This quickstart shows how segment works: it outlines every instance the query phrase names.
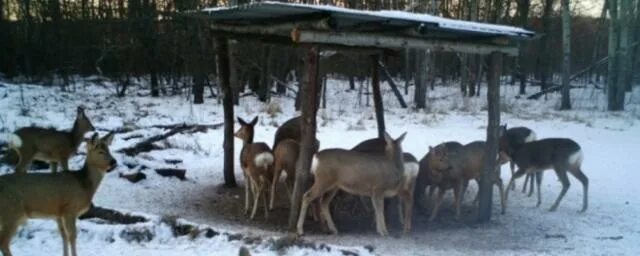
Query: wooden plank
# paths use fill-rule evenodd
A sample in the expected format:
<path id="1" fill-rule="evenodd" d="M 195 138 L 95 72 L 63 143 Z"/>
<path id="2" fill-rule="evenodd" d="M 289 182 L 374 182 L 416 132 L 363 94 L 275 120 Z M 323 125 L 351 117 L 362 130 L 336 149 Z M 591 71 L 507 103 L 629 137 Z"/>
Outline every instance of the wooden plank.
<path id="1" fill-rule="evenodd" d="M 301 206 L 302 196 L 308 187 L 308 182 L 310 178 L 309 170 L 311 166 L 312 157 L 315 151 L 316 119 L 318 95 L 318 70 L 319 50 L 317 46 L 313 46 L 308 50 L 305 62 L 305 78 L 300 91 L 301 95 L 302 105 L 301 140 L 300 151 L 296 166 L 296 172 L 294 188 L 289 215 L 288 225 L 289 229 L 292 233 L 296 233 L 296 227 L 298 215 Z"/>
<path id="2" fill-rule="evenodd" d="M 371 58 L 371 75 L 372 79 L 371 81 L 373 93 L 373 98 L 376 117 L 378 129 L 378 138 L 384 138 L 385 127 L 384 116 L 384 109 L 383 104 L 380 87 L 379 74 L 380 74 L 379 67 L 379 63 L 380 55 L 372 55 Z"/>
<path id="3" fill-rule="evenodd" d="M 486 156 L 497 156 L 498 150 L 498 133 L 500 121 L 499 82 L 500 78 L 502 55 L 498 52 L 493 52 L 490 57 L 489 77 L 487 93 L 488 107 L 488 121 L 486 145 Z M 486 222 L 490 221 L 492 212 L 492 196 L 493 180 L 498 166 L 496 157 L 485 157 L 482 172 L 480 177 L 479 192 L 478 222 Z"/>
<path id="4" fill-rule="evenodd" d="M 380 67 L 384 78 L 389 84 L 394 94 L 398 100 L 402 108 L 406 108 L 408 107 L 395 83 L 392 78 L 388 70 L 382 61 L 380 60 L 378 63 Z"/>
<path id="5" fill-rule="evenodd" d="M 233 135 L 234 123 L 233 94 L 230 82 L 230 72 L 228 48 L 228 42 L 226 38 L 220 38 L 216 38 L 216 56 L 219 80 L 222 88 L 223 94 L 224 129 L 224 142 L 223 140 L 224 158 L 223 169 L 225 184 L 228 187 L 236 187 L 237 185 L 234 173 L 234 162 L 233 158 L 234 154 L 234 142 Z"/>
<path id="6" fill-rule="evenodd" d="M 506 54 L 510 56 L 518 56 L 518 48 L 515 46 L 504 46 L 474 43 L 455 41 L 449 41 L 414 38 L 403 36 L 393 36 L 370 33 L 331 32 L 303 30 L 295 29 L 292 33 L 292 40 L 297 43 L 323 44 L 384 48 L 403 49 L 407 48 L 426 49 L 454 52 L 482 54 L 490 54 L 493 52 L 498 52 Z"/>

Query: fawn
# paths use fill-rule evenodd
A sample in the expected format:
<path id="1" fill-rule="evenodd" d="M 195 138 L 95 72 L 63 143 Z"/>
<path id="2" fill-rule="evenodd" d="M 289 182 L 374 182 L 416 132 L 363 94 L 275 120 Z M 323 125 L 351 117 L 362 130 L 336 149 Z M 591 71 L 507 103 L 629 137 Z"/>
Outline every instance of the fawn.
<path id="1" fill-rule="evenodd" d="M 110 153 L 108 148 L 113 138 L 113 133 L 99 139 L 96 133 L 87 142 L 87 155 L 84 166 L 81 170 L 68 172 L 54 173 L 44 173 L 12 174 L 0 176 L 0 227 L 0 249 L 4 256 L 11 256 L 10 241 L 20 225 L 30 218 L 51 218 L 56 219 L 63 242 L 63 253 L 67 256 L 69 247 L 73 256 L 77 255 L 76 250 L 76 238 L 77 234 L 76 223 L 77 217 L 86 212 L 91 206 L 92 199 L 105 174 L 113 169 L 117 163 Z"/>
<path id="2" fill-rule="evenodd" d="M 562 184 L 562 189 L 555 202 L 549 210 L 555 211 L 569 188 L 570 184 L 567 174 L 568 171 L 583 184 L 583 204 L 582 209 L 578 212 L 586 212 L 588 205 L 588 179 L 581 169 L 583 158 L 581 147 L 575 141 L 565 138 L 548 138 L 523 144 L 519 149 L 514 152 L 509 160 L 514 161 L 518 168 L 515 174 L 511 178 L 508 187 L 518 178 L 529 173 L 533 173 L 542 172 L 549 169 L 553 169 Z M 541 198 L 540 183 L 538 183 L 538 197 L 537 206 L 541 205 Z M 509 190 L 505 192 L 505 200 L 508 198 Z"/>
<path id="3" fill-rule="evenodd" d="M 271 150 L 267 144 L 260 142 L 254 143 L 254 127 L 258 120 L 257 115 L 251 122 L 247 122 L 240 118 L 237 119 L 241 126 L 234 136 L 244 141 L 240 156 L 240 161 L 246 183 L 245 190 L 245 215 L 249 210 L 249 193 L 251 192 L 253 199 L 253 207 L 251 212 L 250 219 L 254 218 L 256 213 L 260 196 L 264 193 L 264 212 L 265 218 L 268 218 L 268 195 L 267 190 L 269 189 L 273 174 L 273 170 L 274 156 Z"/>
<path id="4" fill-rule="evenodd" d="M 321 213 L 330 231 L 334 234 L 338 233 L 329 210 L 329 204 L 339 189 L 352 194 L 371 197 L 376 217 L 376 228 L 378 233 L 383 236 L 388 235 L 384 215 L 384 198 L 396 196 L 403 187 L 405 176 L 404 164 L 401 143 L 405 137 L 405 133 L 395 140 L 385 133 L 386 148 L 385 155 L 371 154 L 342 149 L 329 149 L 323 150 L 314 155 L 311 168 L 311 172 L 315 179 L 311 188 L 304 194 L 297 224 L 297 233 L 302 236 L 305 217 L 310 203 L 314 200 L 320 198 Z"/>
<path id="5" fill-rule="evenodd" d="M 86 115 L 82 107 L 78 107 L 76 119 L 71 131 L 60 131 L 48 128 L 32 127 L 26 127 L 16 130 L 10 141 L 10 147 L 12 150 L 8 151 L 7 159 L 11 159 L 10 154 L 14 153 L 18 156 L 14 158 L 18 160 L 15 164 L 15 172 L 20 173 L 25 173 L 34 159 L 48 161 L 52 172 L 57 172 L 59 163 L 64 171 L 68 171 L 68 160 L 76 152 L 78 147 L 84 139 L 84 134 L 95 129 L 88 117 Z"/>
<path id="6" fill-rule="evenodd" d="M 455 156 L 459 154 L 462 149 L 463 145 L 457 142 L 450 142 L 442 143 L 434 147 L 429 146 L 429 153 L 425 156 L 427 161 L 429 174 L 429 180 L 431 184 L 430 192 L 430 196 L 437 187 L 438 191 L 438 194 L 433 207 L 429 221 L 433 221 L 437 216 L 438 211 L 443 199 L 445 191 L 453 188 L 456 213 L 456 218 L 460 217 L 461 194 L 464 184 L 463 170 L 459 168 L 454 168 L 452 159 L 455 159 Z"/>

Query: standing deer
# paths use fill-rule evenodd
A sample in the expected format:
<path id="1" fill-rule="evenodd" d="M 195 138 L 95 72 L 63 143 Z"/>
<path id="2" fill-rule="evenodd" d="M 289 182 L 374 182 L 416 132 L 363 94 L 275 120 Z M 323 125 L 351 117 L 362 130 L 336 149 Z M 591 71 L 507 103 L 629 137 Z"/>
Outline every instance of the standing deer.
<path id="1" fill-rule="evenodd" d="M 296 163 L 298 158 L 300 146 L 298 142 L 292 139 L 284 139 L 275 148 L 274 153 L 275 159 L 273 180 L 271 184 L 270 209 L 273 209 L 274 205 L 274 201 L 277 184 L 283 170 L 286 174 L 286 178 L 285 183 L 288 195 L 291 196 L 295 180 Z"/>
<path id="2" fill-rule="evenodd" d="M 110 153 L 108 148 L 114 135 L 110 134 L 100 139 L 95 133 L 87 143 L 87 155 L 84 166 L 81 170 L 77 171 L 56 173 L 46 173 L 12 174 L 0 176 L 0 217 L 0 250 L 4 256 L 11 256 L 10 241 L 20 225 L 30 218 L 52 218 L 57 221 L 59 230 L 62 237 L 64 255 L 67 256 L 69 247 L 72 255 L 76 256 L 76 238 L 77 234 L 76 223 L 77 217 L 84 213 L 90 208 L 92 199 L 106 172 L 110 172 L 115 167 L 117 163 Z"/>
<path id="3" fill-rule="evenodd" d="M 429 147 L 429 152 L 427 155 L 428 170 L 430 171 L 431 190 L 437 188 L 438 192 L 436 200 L 434 200 L 434 206 L 429 221 L 433 221 L 437 216 L 438 211 L 443 199 L 445 192 L 449 189 L 453 189 L 455 202 L 456 218 L 459 219 L 460 217 L 461 193 L 463 188 L 464 182 L 463 170 L 460 168 L 454 168 L 452 159 L 455 159 L 462 149 L 462 144 L 455 142 L 446 142 L 433 147 Z"/>
<path id="4" fill-rule="evenodd" d="M 240 156 L 240 161 L 246 183 L 245 188 L 245 215 L 249 210 L 249 196 L 250 190 L 253 197 L 253 206 L 250 217 L 252 220 L 256 213 L 260 196 L 264 193 L 264 212 L 265 218 L 268 218 L 268 191 L 273 174 L 273 170 L 274 156 L 267 144 L 260 142 L 254 143 L 254 127 L 258 120 L 257 115 L 251 122 L 247 122 L 240 118 L 237 119 L 241 126 L 239 130 L 233 135 L 243 141 L 243 145 Z"/>
<path id="5" fill-rule="evenodd" d="M 403 151 L 404 173 L 405 174 L 402 188 L 398 194 L 398 198 L 401 202 L 398 206 L 400 223 L 403 223 L 404 232 L 407 233 L 411 230 L 411 225 L 414 197 L 414 192 L 416 185 L 416 180 L 419 170 L 419 165 L 417 159 L 411 154 Z M 382 138 L 373 138 L 363 141 L 350 150 L 364 153 L 384 155 L 387 142 Z M 386 207 L 385 209 L 385 215 L 387 215 Z"/>
<path id="6" fill-rule="evenodd" d="M 388 235 L 384 215 L 384 198 L 396 196 L 403 187 L 405 176 L 404 163 L 402 159 L 402 153 L 401 143 L 407 133 L 405 133 L 395 140 L 385 133 L 386 148 L 384 156 L 364 153 L 342 149 L 327 149 L 315 154 L 312 163 L 311 171 L 315 179 L 311 188 L 304 194 L 297 224 L 297 233 L 302 236 L 305 217 L 310 203 L 314 200 L 320 198 L 321 213 L 333 235 L 338 233 L 329 211 L 329 204 L 339 189 L 352 194 L 371 197 L 376 217 L 376 228 L 378 233 L 383 236 Z"/>
<path id="7" fill-rule="evenodd" d="M 526 143 L 515 152 L 510 160 L 514 162 L 518 168 L 516 172 L 511 178 L 508 187 L 518 178 L 526 174 L 540 172 L 550 169 L 554 170 L 562 184 L 562 190 L 555 202 L 549 210 L 554 212 L 570 186 L 567 171 L 580 181 L 583 186 L 583 208 L 578 212 L 586 212 L 588 205 L 588 179 L 581 170 L 581 165 L 583 160 L 583 156 L 581 148 L 575 141 L 565 138 L 549 138 Z M 541 205 L 541 196 L 540 185 L 538 182 L 538 197 L 537 206 Z M 509 191 L 508 189 L 505 195 L 505 201 L 508 197 Z"/>
<path id="8" fill-rule="evenodd" d="M 525 127 L 515 127 L 507 129 L 507 124 L 500 126 L 500 132 L 499 147 L 501 154 L 506 154 L 506 158 L 512 157 L 515 151 L 516 151 L 525 143 L 533 141 L 537 139 L 536 133 L 530 129 Z M 530 181 L 529 192 L 528 196 L 532 195 L 534 187 L 534 175 L 536 180 L 539 185 L 542 179 L 542 173 L 534 173 L 536 174 L 527 174 L 525 178 L 524 185 L 522 190 L 523 194 L 526 190 L 528 182 Z M 515 169 L 515 163 L 509 160 L 512 177 L 514 175 Z M 515 182 L 510 189 L 515 190 Z M 504 156 L 501 158 L 505 158 Z"/>
<path id="9" fill-rule="evenodd" d="M 35 159 L 43 161 L 48 161 L 52 172 L 57 172 L 59 163 L 64 171 L 68 171 L 68 160 L 76 152 L 78 147 L 84 139 L 84 134 L 95 129 L 85 113 L 83 107 L 77 107 L 77 116 L 71 131 L 60 131 L 53 129 L 34 127 L 27 127 L 21 128 L 15 131 L 10 142 L 10 147 L 12 150 L 8 151 L 6 159 L 17 159 L 15 170 L 18 173 L 25 173 L 32 161 Z M 9 156 L 16 153 L 17 157 Z"/>
<path id="10" fill-rule="evenodd" d="M 486 143 L 483 141 L 474 141 L 462 147 L 459 154 L 449 159 L 452 163 L 452 167 L 461 169 L 464 179 L 464 183 L 462 191 L 462 197 L 464 197 L 465 192 L 466 192 L 469 180 L 475 180 L 478 185 L 480 184 L 480 177 L 483 169 L 484 159 L 485 161 Z M 500 172 L 499 165 L 497 165 L 493 179 L 494 184 L 498 186 L 500 194 L 501 204 L 501 213 L 505 214 L 505 209 L 504 192 L 502 180 L 500 177 Z M 473 202 L 478 202 L 478 193 Z M 496 155 L 494 159 L 498 156 Z"/>

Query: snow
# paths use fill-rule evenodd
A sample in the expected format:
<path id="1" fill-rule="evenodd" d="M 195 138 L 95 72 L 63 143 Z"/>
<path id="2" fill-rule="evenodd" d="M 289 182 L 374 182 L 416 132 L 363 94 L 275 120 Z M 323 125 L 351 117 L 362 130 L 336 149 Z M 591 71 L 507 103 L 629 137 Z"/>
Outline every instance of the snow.
<path id="1" fill-rule="evenodd" d="M 95 205 L 148 216 L 152 222 L 132 225 L 110 225 L 91 220 L 79 221 L 78 249 L 80 254 L 111 255 L 235 255 L 240 246 L 247 246 L 254 255 L 341 255 L 340 249 L 355 251 L 362 255 L 369 254 L 362 246 L 373 245 L 375 255 L 514 255 L 586 255 L 596 254 L 637 255 L 640 251 L 640 190 L 636 184 L 640 175 L 637 171 L 640 140 L 640 90 L 633 90 L 625 112 L 605 113 L 605 96 L 597 89 L 576 89 L 571 91 L 576 111 L 557 111 L 560 96 L 551 94 L 547 100 L 532 101 L 516 98 L 517 88 L 504 85 L 501 98 L 502 122 L 513 126 L 527 126 L 535 131 L 538 138 L 569 137 L 581 144 L 584 156 L 583 170 L 590 180 L 588 211 L 582 215 L 575 212 L 581 208 L 582 189 L 577 180 L 570 177 L 572 185 L 556 212 L 547 211 L 560 191 L 560 184 L 552 171 L 545 172 L 542 189 L 542 206 L 535 209 L 535 196 L 530 198 L 520 192 L 523 180 L 517 180 L 517 190 L 510 193 L 506 215 L 499 215 L 499 197 L 494 194 L 494 216 L 490 223 L 481 225 L 452 220 L 452 195 L 447 195 L 436 223 L 427 223 L 422 217 L 414 220 L 414 232 L 404 236 L 396 235 L 402 228 L 390 225 L 391 237 L 378 237 L 373 226 L 358 232 L 338 225 L 341 236 L 322 235 L 307 228 L 306 240 L 328 244 L 332 251 L 293 247 L 284 252 L 273 250 L 268 240 L 287 235 L 278 229 L 258 227 L 262 220 L 242 221 L 219 218 L 212 203 L 219 198 L 219 187 L 223 180 L 222 129 L 210 129 L 205 133 L 179 134 L 157 144 L 170 147 L 130 157 L 114 153 L 120 164 L 116 171 L 106 176 L 94 199 Z M 147 127 L 160 124 L 191 123 L 212 124 L 223 122 L 222 105 L 211 98 L 204 105 L 192 105 L 181 96 L 154 98 L 139 95 L 148 91 L 131 88 L 127 97 L 117 98 L 114 93 L 115 86 L 107 82 L 102 85 L 75 84 L 72 92 L 63 92 L 59 88 L 0 83 L 0 131 L 5 132 L 33 124 L 64 129 L 70 129 L 77 105 L 85 105 L 87 115 L 98 129 L 114 129 L 123 127 Z M 485 139 L 486 120 L 486 97 L 467 99 L 459 98 L 457 84 L 430 91 L 427 110 L 401 109 L 388 86 L 383 83 L 386 126 L 392 137 L 408 132 L 402 148 L 420 159 L 430 147 L 445 141 L 455 140 L 464 143 Z M 322 148 L 349 148 L 363 140 L 376 136 L 376 122 L 372 106 L 359 105 L 356 91 L 347 92 L 348 82 L 331 78 L 328 83 L 327 108 L 318 112 L 318 136 Z M 15 255 L 48 255 L 62 250 L 55 222 L 48 220 L 32 220 L 22 228 L 11 244 Z M 277 126 L 296 114 L 293 109 L 293 100 L 288 97 L 274 97 L 272 104 L 280 105 L 283 113 L 267 114 L 268 106 L 252 97 L 243 97 L 236 111 L 237 116 L 248 119 L 259 115 L 255 140 L 271 144 Z M 174 167 L 187 169 L 187 181 L 162 177 L 146 169 L 147 178 L 134 185 L 118 177 L 118 173 L 132 173 L 124 163 L 152 168 Z M 167 216 L 175 216 L 185 221 L 214 229 L 223 234 L 210 238 L 174 237 L 170 228 L 160 220 Z M 145 128 L 128 133 L 117 134 L 111 147 L 112 152 L 166 131 L 158 128 Z M 122 236 L 123 230 L 146 229 L 154 235 L 150 241 L 132 242 Z M 241 241 L 232 241 L 223 233 L 263 237 L 262 241 L 247 245 Z M 471 196 L 467 195 L 463 205 L 463 215 L 472 216 Z M 80 168 L 84 157 L 76 156 L 70 162 L 71 168 Z M 501 175 L 506 184 L 511 174 L 506 164 Z M 167 164 L 165 159 L 181 159 L 183 163 Z M 242 176 L 236 163 L 236 178 L 242 184 Z M 236 160 L 242 144 L 235 140 Z M 20 99 L 20 85 L 24 90 L 24 104 Z M 144 137 L 125 140 L 134 134 Z M 0 167 L 0 174 L 8 171 L 7 167 Z M 470 195 L 477 190 L 472 182 Z M 404 97 L 411 104 L 412 95 Z M 246 218 L 238 213 L 239 220 Z"/>
<path id="2" fill-rule="evenodd" d="M 520 28 L 511 26 L 490 24 L 486 23 L 458 20 L 426 14 L 420 14 L 394 10 L 369 11 L 352 9 L 328 5 L 316 5 L 293 3 L 287 3 L 267 1 L 263 2 L 237 6 L 227 7 L 221 7 L 205 8 L 201 11 L 212 13 L 220 11 L 251 8 L 251 6 L 259 6 L 264 5 L 305 8 L 314 10 L 334 12 L 335 13 L 357 15 L 367 16 L 390 19 L 398 19 L 423 23 L 431 23 L 443 28 L 449 29 L 502 35 L 517 36 L 533 36 L 534 32 Z"/>

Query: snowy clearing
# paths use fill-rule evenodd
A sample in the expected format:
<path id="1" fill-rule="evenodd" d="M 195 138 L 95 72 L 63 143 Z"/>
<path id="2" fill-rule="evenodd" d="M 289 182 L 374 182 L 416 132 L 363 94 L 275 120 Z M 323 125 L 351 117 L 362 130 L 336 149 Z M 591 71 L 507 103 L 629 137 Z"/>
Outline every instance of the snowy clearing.
<path id="1" fill-rule="evenodd" d="M 575 213 L 581 207 L 582 189 L 576 179 L 570 178 L 572 185 L 556 213 L 547 211 L 560 191 L 560 184 L 551 170 L 544 174 L 541 208 L 535 208 L 535 197 L 528 197 L 520 192 L 523 179 L 517 180 L 517 190 L 510 193 L 506 215 L 500 215 L 498 196 L 494 193 L 494 216 L 491 224 L 473 225 L 472 194 L 477 190 L 473 184 L 463 203 L 465 221 L 458 222 L 453 219 L 452 198 L 447 195 L 437 222 L 429 224 L 422 213 L 415 211 L 414 232 L 401 237 L 399 227 L 388 224 L 392 237 L 379 237 L 372 225 L 354 229 L 337 224 L 341 236 L 323 235 L 309 227 L 305 240 L 331 244 L 317 249 L 295 246 L 283 251 L 274 250 L 271 240 L 285 235 L 282 223 L 269 223 L 258 213 L 256 220 L 250 221 L 238 211 L 236 217 L 220 214 L 222 196 L 238 200 L 227 211 L 241 208 L 240 190 L 225 191 L 222 187 L 222 129 L 210 129 L 204 133 L 179 134 L 157 144 L 165 149 L 143 153 L 133 158 L 114 151 L 167 131 L 158 128 L 140 129 L 117 135 L 111 148 L 120 165 L 114 172 L 106 176 L 94 199 L 96 205 L 126 212 L 144 213 L 152 222 L 130 225 L 101 224 L 93 220 L 79 222 L 78 248 L 80 255 L 235 255 L 241 245 L 249 247 L 253 255 L 342 255 L 344 249 L 364 256 L 369 252 L 363 246 L 372 246 L 374 255 L 483 255 L 487 254 L 612 255 L 637 255 L 640 251 L 640 190 L 637 186 L 638 146 L 640 142 L 640 89 L 633 92 L 626 112 L 619 113 L 603 113 L 605 95 L 593 89 L 573 89 L 575 111 L 558 112 L 559 95 L 550 95 L 548 100 L 532 101 L 514 98 L 518 88 L 503 86 L 502 91 L 502 122 L 514 126 L 526 126 L 534 130 L 539 138 L 569 137 L 581 144 L 585 157 L 583 169 L 590 180 L 589 197 L 590 209 L 584 214 Z M 0 132 L 8 132 L 31 124 L 66 129 L 71 128 L 77 105 L 84 105 L 88 116 L 100 131 L 126 127 L 132 128 L 163 124 L 215 124 L 223 122 L 222 105 L 209 98 L 204 105 L 192 105 L 182 96 L 153 98 L 135 95 L 146 92 L 131 90 L 126 98 L 116 98 L 112 85 L 75 85 L 75 92 L 63 92 L 58 88 L 23 85 L 24 105 L 21 100 L 20 85 L 0 83 Z M 463 99 L 457 95 L 458 86 L 438 87 L 429 93 L 428 110 L 400 109 L 388 87 L 383 83 L 386 125 L 392 137 L 408 130 L 403 149 L 421 159 L 429 147 L 445 141 L 455 140 L 464 143 L 484 139 L 486 124 L 486 98 Z M 329 80 L 327 107 L 318 113 L 318 138 L 321 142 L 321 149 L 335 147 L 349 148 L 363 140 L 376 136 L 376 124 L 372 107 L 365 106 L 366 98 L 359 107 L 357 91 L 346 92 L 349 83 L 339 80 Z M 271 144 L 277 126 L 295 115 L 291 97 L 274 97 L 270 107 L 252 97 L 243 97 L 235 115 L 245 118 L 260 117 L 255 140 Z M 54 221 L 34 219 L 24 226 L 11 243 L 15 255 L 49 255 L 61 252 L 61 241 Z M 173 237 L 171 228 L 159 220 L 170 215 L 223 233 L 213 237 Z M 187 170 L 185 181 L 162 177 L 153 172 L 152 168 L 181 168 Z M 136 243 L 122 237 L 123 230 L 143 228 L 154 234 L 151 238 Z M 143 166 L 147 178 L 135 184 L 118 177 L 119 173 L 131 173 L 129 166 Z M 229 240 L 229 234 L 242 234 L 246 237 L 261 237 L 260 241 Z M 81 167 L 84 157 L 80 154 L 70 161 L 71 169 Z M 283 111 L 272 116 L 265 110 L 278 104 Z M 506 184 L 510 175 L 508 166 L 503 166 L 502 177 Z M 243 184 L 240 168 L 236 161 L 236 179 Z M 242 143 L 236 139 L 235 150 L 238 155 Z M 286 204 L 272 214 L 286 213 Z M 179 158 L 182 163 L 166 163 Z M 411 104 L 412 96 L 408 95 L 405 99 Z M 3 166 L 0 174 L 10 170 Z"/>

